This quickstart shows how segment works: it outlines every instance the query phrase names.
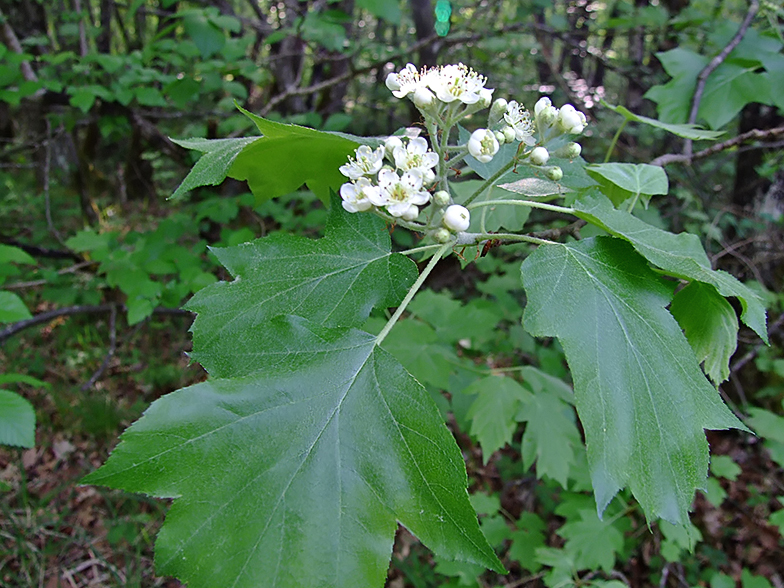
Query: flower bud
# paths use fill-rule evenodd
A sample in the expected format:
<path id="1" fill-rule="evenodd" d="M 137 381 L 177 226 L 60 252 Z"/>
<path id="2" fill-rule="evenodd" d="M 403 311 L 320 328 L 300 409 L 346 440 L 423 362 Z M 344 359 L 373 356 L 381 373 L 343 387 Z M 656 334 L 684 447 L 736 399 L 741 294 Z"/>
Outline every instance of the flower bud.
<path id="1" fill-rule="evenodd" d="M 499 144 L 499 145 L 503 145 L 506 141 L 506 136 L 500 131 L 495 131 L 494 134 Z"/>
<path id="2" fill-rule="evenodd" d="M 384 144 L 386 153 L 391 158 L 394 150 L 398 148 L 402 148 L 403 144 L 401 139 L 397 136 L 391 136 L 386 139 Z"/>
<path id="3" fill-rule="evenodd" d="M 558 122 L 559 126 L 564 132 L 572 134 L 580 134 L 583 130 L 585 117 L 580 114 L 571 104 L 565 104 L 560 110 L 558 116 Z"/>
<path id="4" fill-rule="evenodd" d="M 444 228 L 440 228 L 432 233 L 432 237 L 436 242 L 444 244 L 450 242 L 453 238 L 451 232 Z"/>
<path id="5" fill-rule="evenodd" d="M 557 166 L 549 167 L 545 172 L 546 176 L 552 181 L 559 182 L 563 177 L 563 172 L 561 168 Z"/>
<path id="6" fill-rule="evenodd" d="M 479 92 L 479 103 L 484 109 L 490 106 L 492 102 L 492 94 L 494 90 L 486 88 L 482 88 Z"/>
<path id="7" fill-rule="evenodd" d="M 581 152 L 581 147 L 579 143 L 572 142 L 558 149 L 555 153 L 558 157 L 562 157 L 570 159 L 574 159 L 579 156 Z"/>
<path id="8" fill-rule="evenodd" d="M 452 200 L 450 195 L 447 191 L 443 190 L 438 190 L 433 195 L 433 201 L 436 206 L 441 207 L 447 206 Z"/>
<path id="9" fill-rule="evenodd" d="M 537 102 L 534 107 L 534 112 L 536 117 L 539 117 L 540 113 L 546 108 L 552 107 L 551 100 L 547 97 L 541 97 Z"/>
<path id="10" fill-rule="evenodd" d="M 506 112 L 507 104 L 507 100 L 501 98 L 497 98 L 493 103 L 491 109 L 491 114 L 499 118 Z"/>
<path id="11" fill-rule="evenodd" d="M 435 99 L 435 95 L 428 89 L 424 87 L 418 87 L 414 93 L 413 97 L 413 101 L 416 106 L 421 109 L 425 108 L 429 106 L 433 103 Z"/>
<path id="12" fill-rule="evenodd" d="M 428 184 L 435 180 L 435 174 L 433 170 L 429 168 L 428 168 L 422 171 L 422 175 L 423 181 L 424 184 Z"/>
<path id="13" fill-rule="evenodd" d="M 546 164 L 549 159 L 549 153 L 546 148 L 540 146 L 533 149 L 529 155 L 530 160 L 533 165 L 541 166 Z"/>
<path id="14" fill-rule="evenodd" d="M 442 221 L 443 225 L 454 232 L 462 232 L 468 229 L 470 222 L 470 212 L 464 207 L 460 205 L 450 205 L 445 212 Z"/>
<path id="15" fill-rule="evenodd" d="M 553 125 L 558 115 L 558 110 L 551 106 L 548 106 L 543 108 L 537 116 L 537 122 L 541 131 L 543 127 L 544 128 L 548 128 Z"/>
<path id="16" fill-rule="evenodd" d="M 516 132 L 511 126 L 507 126 L 502 129 L 502 131 L 505 137 L 507 143 L 510 143 L 514 141 L 516 137 Z"/>
<path id="17" fill-rule="evenodd" d="M 416 219 L 419 215 L 419 209 L 416 205 L 411 205 L 407 211 L 402 215 L 402 219 L 408 221 L 412 221 Z"/>

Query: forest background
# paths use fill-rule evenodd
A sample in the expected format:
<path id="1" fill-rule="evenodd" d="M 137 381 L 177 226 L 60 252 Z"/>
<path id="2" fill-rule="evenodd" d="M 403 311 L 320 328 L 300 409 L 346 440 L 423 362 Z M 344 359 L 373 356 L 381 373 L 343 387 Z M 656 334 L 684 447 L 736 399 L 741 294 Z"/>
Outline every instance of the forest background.
<path id="1" fill-rule="evenodd" d="M 555 444 L 532 470 L 521 441 L 530 424 L 516 423 L 491 457 L 481 453 L 493 423 L 456 399 L 473 392 L 454 365 L 473 365 L 476 376 L 527 363 L 568 382 L 564 353 L 554 340 L 535 341 L 519 327 L 519 254 L 497 248 L 460 271 L 457 258 L 439 267 L 416 300 L 407 327 L 419 346 L 389 345 L 401 362 L 435 394 L 466 460 L 473 502 L 486 535 L 512 573 L 500 577 L 466 564 L 438 561 L 403 529 L 397 536 L 388 582 L 389 587 L 626 585 L 639 586 L 784 587 L 784 412 L 783 303 L 784 219 L 784 11 L 780 2 L 713 0 L 556 1 L 226 0 L 211 2 L 164 0 L 14 0 L 0 5 L 0 411 L 28 418 L 31 404 L 36 416 L 35 440 L 6 429 L 0 459 L 0 586 L 179 586 L 178 581 L 153 575 L 153 540 L 166 512 L 166 502 L 77 483 L 104 461 L 121 431 L 163 394 L 206 378 L 202 368 L 188 361 L 190 313 L 179 308 L 194 292 L 218 280 L 231 279 L 206 247 L 234 245 L 283 230 L 317 238 L 323 231 L 327 212 L 315 195 L 303 190 L 258 204 L 244 183 L 231 180 L 167 201 L 200 155 L 179 146 L 178 138 L 232 138 L 255 133 L 236 105 L 273 120 L 359 135 L 387 135 L 419 117 L 411 104 L 393 99 L 383 79 L 409 62 L 424 65 L 464 62 L 485 75 L 498 96 L 515 96 L 530 108 L 542 94 L 573 104 L 590 118 L 582 143 L 584 159 L 601 163 L 612 144 L 612 161 L 657 162 L 668 170 L 671 190 L 637 213 L 655 226 L 699 235 L 713 264 L 750 283 L 764 298 L 769 312 L 770 347 L 744 328 L 721 396 L 758 434 L 709 432 L 713 460 L 707 491 L 696 498 L 690 535 L 661 523 L 650 528 L 630 497 L 601 522 L 596 516 L 588 486 L 558 483 L 557 464 L 571 456 L 569 446 Z M 615 113 L 606 103 L 668 123 L 695 123 L 725 133 L 715 141 L 694 143 Z M 542 412 L 542 431 L 564 428 L 557 412 Z M 395 230 L 392 241 L 400 248 L 415 246 L 410 234 Z M 529 220 L 532 232 L 554 220 L 538 211 Z"/>

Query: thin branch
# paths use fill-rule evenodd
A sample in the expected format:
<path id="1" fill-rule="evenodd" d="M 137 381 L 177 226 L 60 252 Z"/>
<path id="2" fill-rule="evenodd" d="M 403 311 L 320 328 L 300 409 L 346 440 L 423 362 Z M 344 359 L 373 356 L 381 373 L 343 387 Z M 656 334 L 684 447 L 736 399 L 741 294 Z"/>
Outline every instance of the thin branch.
<path id="1" fill-rule="evenodd" d="M 754 129 L 745 133 L 740 134 L 732 139 L 714 145 L 701 151 L 689 155 L 685 154 L 666 154 L 658 157 L 651 162 L 652 165 L 657 165 L 663 167 L 672 163 L 690 163 L 692 160 L 705 158 L 740 144 L 750 140 L 763 140 L 773 138 L 784 135 L 784 126 L 780 126 L 765 130 Z M 765 145 L 761 145 L 760 148 L 768 147 Z"/>
<path id="2" fill-rule="evenodd" d="M 30 318 L 11 324 L 4 329 L 0 331 L 0 344 L 9 338 L 24 330 L 43 323 L 46 323 L 61 316 L 69 316 L 79 314 L 98 314 L 107 312 L 111 312 L 113 308 L 126 311 L 125 305 L 119 305 L 112 303 L 89 306 L 72 306 L 41 313 Z M 179 316 L 193 316 L 193 313 L 185 310 L 160 307 L 153 310 L 153 314 Z"/>
<path id="3" fill-rule="evenodd" d="M 3 13 L 2 9 L 0 9 L 0 38 L 4 41 L 5 45 L 11 49 L 14 53 L 20 54 L 24 53 L 20 43 L 6 16 Z M 20 64 L 20 70 L 24 79 L 30 82 L 37 82 L 38 78 L 29 61 L 22 61 Z M 36 94 L 43 94 L 43 89 L 39 89 Z"/>
<path id="4" fill-rule="evenodd" d="M 50 232 L 62 246 L 67 247 L 61 235 L 54 225 L 51 213 L 50 190 L 51 151 L 51 125 L 49 119 L 45 118 L 46 137 L 45 146 L 45 157 L 43 175 L 43 190 L 45 202 L 45 215 L 48 228 Z"/>
<path id="5" fill-rule="evenodd" d="M 104 373 L 116 351 L 116 327 L 117 305 L 113 303 L 111 306 L 109 322 L 109 330 L 110 342 L 108 351 L 102 363 L 97 370 L 93 374 L 88 381 L 83 384 L 80 389 L 81 391 L 85 391 L 91 388 Z"/>
<path id="6" fill-rule="evenodd" d="M 17 282 L 9 284 L 4 284 L 3 288 L 7 290 L 19 290 L 36 287 L 48 284 L 49 280 L 44 279 L 24 282 Z M 75 273 L 79 270 L 95 263 L 92 261 L 83 261 L 72 266 L 58 270 L 57 275 L 64 275 L 70 273 Z"/>
<path id="7" fill-rule="evenodd" d="M 86 29 L 84 21 L 84 15 L 82 11 L 81 0 L 73 0 L 74 9 L 79 15 L 79 22 L 78 26 L 79 36 L 79 42 L 80 56 L 83 57 L 87 55 L 89 51 L 86 34 Z"/>
<path id="8" fill-rule="evenodd" d="M 554 228 L 536 232 L 528 233 L 529 236 L 546 240 L 557 241 L 567 234 L 578 240 L 582 239 L 581 238 L 579 230 L 588 223 L 581 219 L 559 228 Z"/>
<path id="9" fill-rule="evenodd" d="M 736 33 L 730 41 L 719 54 L 714 57 L 698 75 L 696 87 L 692 100 L 691 110 L 688 121 L 689 124 L 695 124 L 703 93 L 709 76 L 717 69 L 740 42 L 751 24 L 752 21 L 759 9 L 759 0 L 751 0 L 747 14 Z M 684 155 L 689 156 L 692 154 L 693 140 L 687 139 L 684 143 Z"/>

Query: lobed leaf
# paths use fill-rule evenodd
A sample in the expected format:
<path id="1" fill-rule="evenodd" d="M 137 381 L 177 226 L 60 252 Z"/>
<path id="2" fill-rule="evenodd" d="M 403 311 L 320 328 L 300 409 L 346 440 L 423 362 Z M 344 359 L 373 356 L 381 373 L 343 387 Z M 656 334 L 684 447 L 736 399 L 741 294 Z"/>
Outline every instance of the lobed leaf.
<path id="1" fill-rule="evenodd" d="M 346 213 L 335 198 L 324 238 L 318 241 L 296 236 L 277 234 L 233 247 L 212 250 L 235 279 L 231 282 L 218 282 L 198 291 L 185 307 L 199 314 L 192 327 L 194 347 L 193 355 L 214 377 L 233 377 L 247 374 L 254 369 L 256 344 L 268 337 L 264 329 L 265 322 L 276 315 L 295 314 L 327 326 L 361 326 L 373 307 L 387 307 L 396 305 L 416 278 L 416 266 L 409 258 L 391 252 L 391 241 L 383 220 L 372 215 Z"/>
<path id="2" fill-rule="evenodd" d="M 614 106 L 602 100 L 602 105 L 611 110 L 621 115 L 628 121 L 638 122 L 662 129 L 683 138 L 695 140 L 713 140 L 726 133 L 722 131 L 715 131 L 705 130 L 697 125 L 691 124 L 674 124 L 664 122 L 633 113 L 623 106 Z"/>
<path id="3" fill-rule="evenodd" d="M 678 278 L 711 284 L 723 297 L 737 297 L 742 305 L 741 319 L 767 343 L 766 315 L 765 308 L 759 296 L 731 275 L 723 271 L 711 269 L 709 260 L 697 236 L 689 233 L 673 234 L 652 226 L 624 211 L 615 209 L 607 199 L 599 195 L 587 195 L 574 204 L 575 215 L 602 228 L 612 234 L 630 242 L 639 253 L 666 273 Z"/>
<path id="4" fill-rule="evenodd" d="M 600 514 L 620 488 L 628 485 L 650 519 L 663 518 L 675 524 L 687 524 L 689 507 L 696 489 L 704 486 L 708 467 L 708 448 L 703 429 L 745 428 L 723 404 L 718 394 L 701 373 L 697 360 L 675 319 L 665 310 L 672 297 L 672 286 L 649 268 L 645 260 L 621 239 L 602 237 L 565 245 L 543 245 L 522 264 L 522 281 L 529 299 L 523 317 L 526 328 L 535 336 L 558 336 L 573 374 L 577 412 L 583 425 L 595 497 Z"/>
<path id="5" fill-rule="evenodd" d="M 398 519 L 442 558 L 477 563 L 500 572 L 504 569 L 483 536 L 466 492 L 467 478 L 462 456 L 427 392 L 388 354 L 376 346 L 373 336 L 353 329 L 326 328 L 297 317 L 279 317 L 265 323 L 265 337 L 256 343 L 256 371 L 242 378 L 210 381 L 180 390 L 156 401 L 139 421 L 129 428 L 106 464 L 83 481 L 175 499 L 155 548 L 158 573 L 175 575 L 194 588 L 228 585 L 237 588 L 268 586 L 277 588 L 383 586 Z"/>
<path id="6" fill-rule="evenodd" d="M 235 160 L 246 147 L 259 139 L 259 137 L 249 137 L 247 138 L 221 139 L 210 140 L 198 138 L 183 140 L 173 140 L 173 142 L 185 148 L 198 151 L 204 154 L 196 163 L 185 178 L 172 195 L 171 198 L 178 198 L 197 187 L 209 185 L 218 185 L 227 177 Z"/>

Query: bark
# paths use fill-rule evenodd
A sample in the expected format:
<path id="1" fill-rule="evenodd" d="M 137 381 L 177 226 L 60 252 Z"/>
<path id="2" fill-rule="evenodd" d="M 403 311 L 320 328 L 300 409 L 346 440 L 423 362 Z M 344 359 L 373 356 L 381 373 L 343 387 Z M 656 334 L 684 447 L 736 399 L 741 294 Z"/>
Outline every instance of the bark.
<path id="1" fill-rule="evenodd" d="M 112 16 L 114 9 L 114 0 L 101 0 L 100 5 L 100 25 L 101 31 L 96 40 L 96 46 L 99 53 L 111 53 L 111 26 Z"/>
<path id="2" fill-rule="evenodd" d="M 433 34 L 435 23 L 434 7 L 431 0 L 409 0 L 409 2 L 415 27 L 417 42 Z M 437 44 L 429 44 L 422 47 L 419 52 L 418 66 L 436 66 L 438 50 Z"/>

